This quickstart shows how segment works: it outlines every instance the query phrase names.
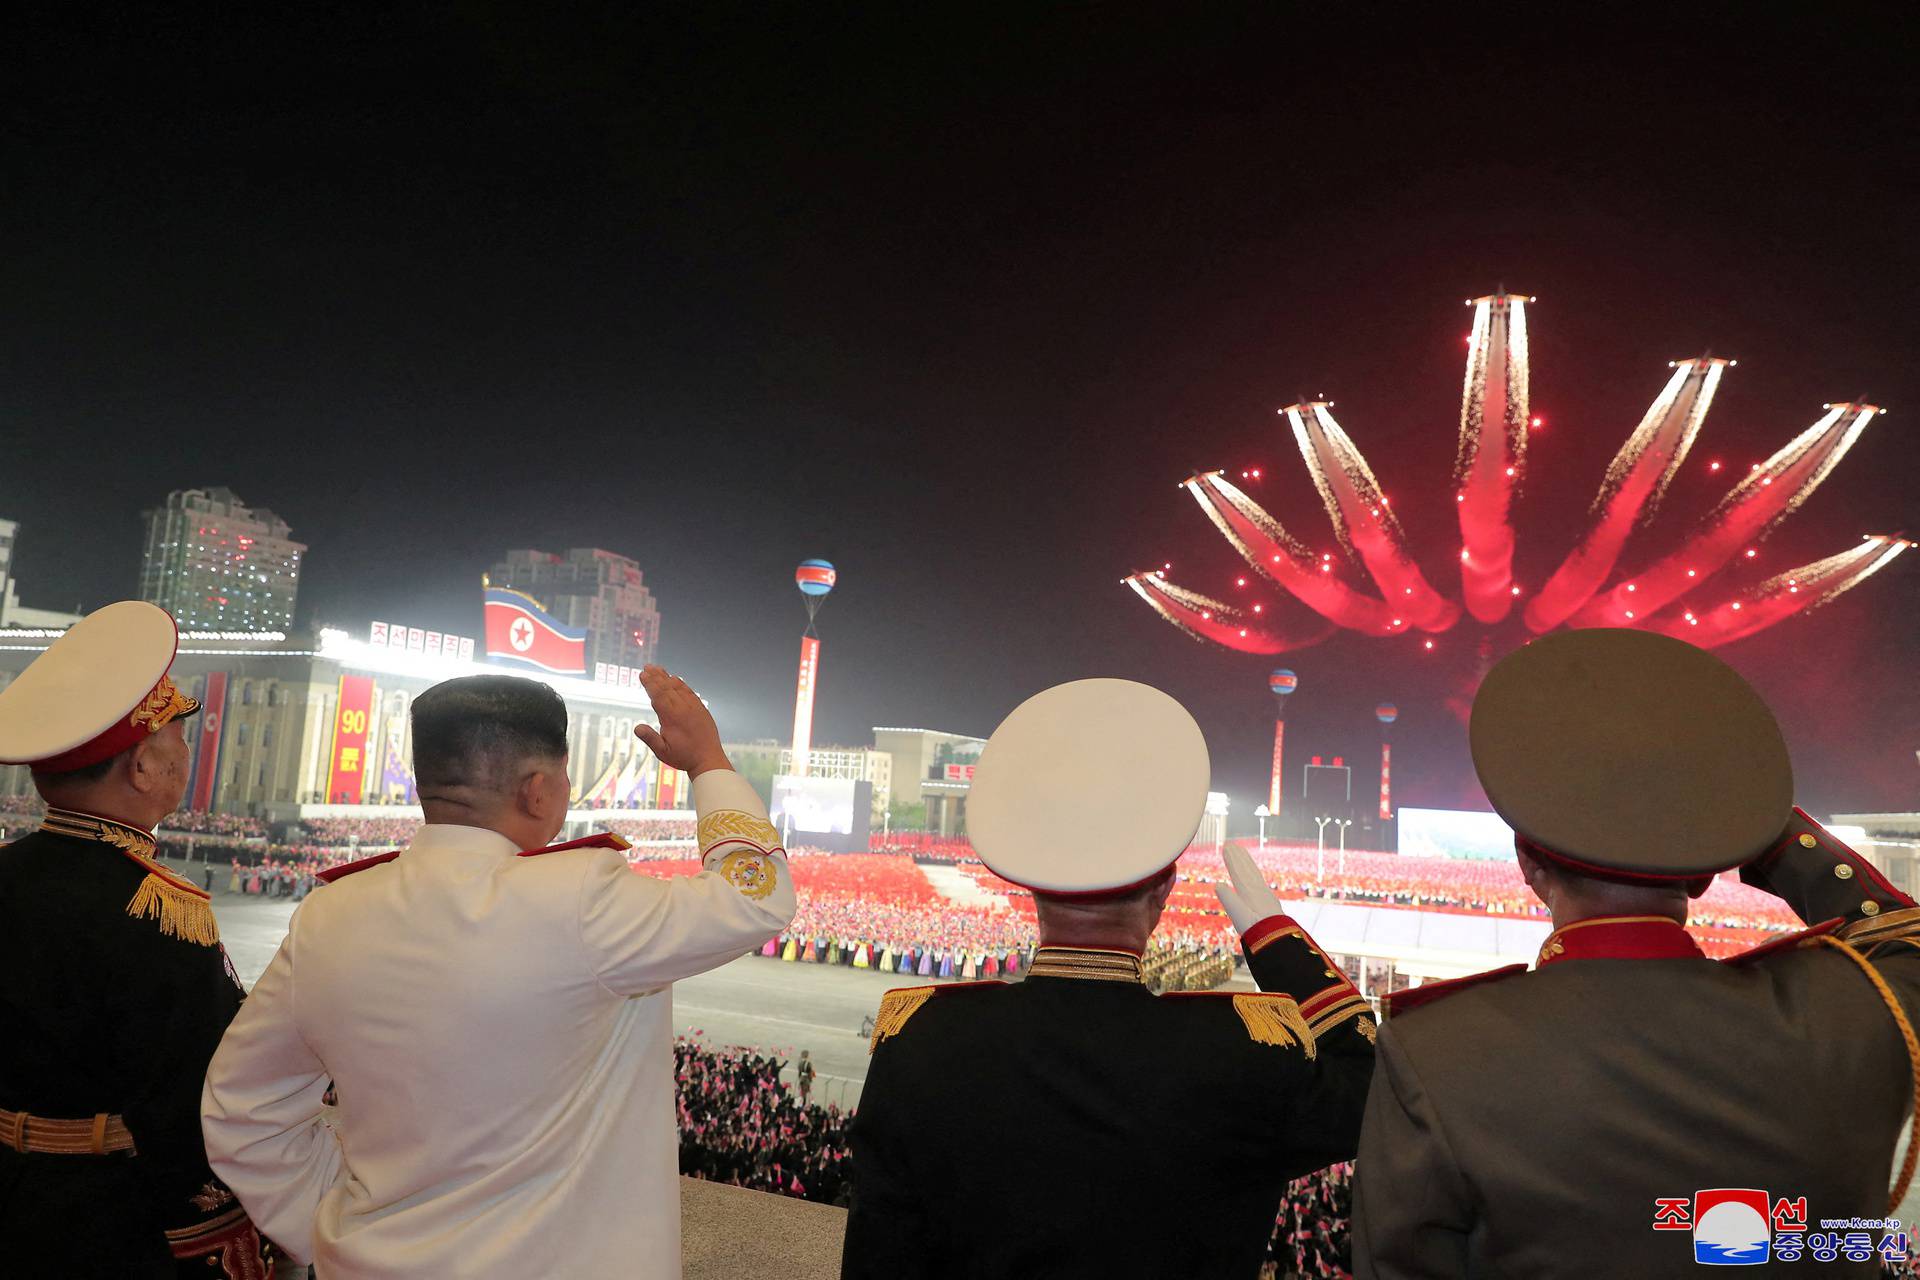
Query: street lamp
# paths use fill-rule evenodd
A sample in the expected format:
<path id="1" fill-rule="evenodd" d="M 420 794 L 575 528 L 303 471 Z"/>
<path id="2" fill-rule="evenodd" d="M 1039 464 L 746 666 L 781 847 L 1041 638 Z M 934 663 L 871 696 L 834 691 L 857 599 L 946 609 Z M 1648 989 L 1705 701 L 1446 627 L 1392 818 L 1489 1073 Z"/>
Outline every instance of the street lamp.
<path id="1" fill-rule="evenodd" d="M 1316 878 L 1317 884 L 1324 884 L 1324 827 L 1333 820 L 1330 816 L 1316 816 L 1314 820 L 1317 828 Z"/>
<path id="2" fill-rule="evenodd" d="M 1341 819 L 1337 822 L 1340 829 L 1340 840 L 1338 858 L 1338 872 L 1341 883 L 1341 894 L 1344 898 L 1345 888 L 1345 866 L 1344 862 L 1346 831 L 1353 823 L 1353 819 Z"/>
<path id="3" fill-rule="evenodd" d="M 1259 825 L 1259 847 L 1263 852 L 1265 847 L 1264 822 L 1271 816 L 1271 812 L 1267 805 L 1263 804 L 1257 806 L 1254 812 Z"/>

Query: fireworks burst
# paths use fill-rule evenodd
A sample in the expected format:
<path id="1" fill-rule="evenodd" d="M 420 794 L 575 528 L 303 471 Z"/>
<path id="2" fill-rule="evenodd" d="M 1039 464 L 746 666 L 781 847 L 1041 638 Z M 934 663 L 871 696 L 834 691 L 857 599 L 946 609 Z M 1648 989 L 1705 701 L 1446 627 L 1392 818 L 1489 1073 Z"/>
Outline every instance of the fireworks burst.
<path id="1" fill-rule="evenodd" d="M 1466 614 L 1484 624 L 1500 623 L 1523 599 L 1512 569 L 1516 540 L 1510 514 L 1531 428 L 1526 306 L 1535 300 L 1503 292 L 1473 300 L 1453 494 L 1461 533 L 1459 602 L 1441 594 L 1415 563 L 1389 501 L 1361 451 L 1331 415 L 1332 401 L 1304 401 L 1282 410 L 1345 556 L 1315 555 L 1220 470 L 1194 475 L 1182 484 L 1250 568 L 1312 611 L 1313 618 L 1289 624 L 1271 602 L 1236 606 L 1174 584 L 1163 570 L 1130 575 L 1124 583 L 1161 616 L 1194 638 L 1250 654 L 1275 654 L 1312 645 L 1343 629 L 1373 636 L 1448 631 Z M 1706 647 L 1729 643 L 1828 602 L 1892 562 L 1913 544 L 1904 538 L 1868 535 L 1858 546 L 1778 574 L 1712 605 L 1690 606 L 1687 599 L 1729 566 L 1755 557 L 1754 546 L 1811 496 L 1882 409 L 1860 402 L 1827 405 L 1823 416 L 1735 484 L 1694 532 L 1644 570 L 1609 584 L 1633 532 L 1649 520 L 1692 447 L 1730 360 L 1704 357 L 1675 362 L 1673 375 L 1612 461 L 1592 505 L 1593 520 L 1567 556 L 1521 610 L 1526 630 L 1539 634 L 1560 625 L 1637 627 L 1679 636 Z M 1371 590 L 1344 580 L 1349 558 L 1365 571 Z"/>

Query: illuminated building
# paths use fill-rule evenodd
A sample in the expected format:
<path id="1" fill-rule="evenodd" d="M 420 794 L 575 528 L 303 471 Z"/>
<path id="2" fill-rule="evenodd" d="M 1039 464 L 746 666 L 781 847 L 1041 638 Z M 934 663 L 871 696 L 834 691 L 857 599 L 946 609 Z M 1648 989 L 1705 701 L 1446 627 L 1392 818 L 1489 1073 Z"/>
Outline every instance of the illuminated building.
<path id="1" fill-rule="evenodd" d="M 377 646 L 330 627 L 311 634 L 183 629 L 172 677 L 184 691 L 204 702 L 203 712 L 183 723 L 193 754 L 185 808 L 251 814 L 279 821 L 318 816 L 419 816 L 409 767 L 411 700 L 436 683 L 459 676 L 502 674 L 484 661 Z M 529 674 L 554 688 L 568 704 L 569 770 L 581 810 L 682 808 L 691 803 L 685 776 L 660 768 L 632 734 L 635 723 L 656 723 L 645 691 L 575 678 Z M 0 689 L 12 680 L 61 633 L 56 629 L 0 629 Z M 0 797 L 32 794 L 27 769 L 0 767 Z"/>
<path id="2" fill-rule="evenodd" d="M 289 630 L 292 626 L 304 545 L 291 540 L 289 525 L 269 510 L 249 508 L 230 489 L 218 487 L 172 491 L 164 504 L 145 513 L 147 525 L 139 596 L 170 611 L 182 628 L 240 632 Z"/>

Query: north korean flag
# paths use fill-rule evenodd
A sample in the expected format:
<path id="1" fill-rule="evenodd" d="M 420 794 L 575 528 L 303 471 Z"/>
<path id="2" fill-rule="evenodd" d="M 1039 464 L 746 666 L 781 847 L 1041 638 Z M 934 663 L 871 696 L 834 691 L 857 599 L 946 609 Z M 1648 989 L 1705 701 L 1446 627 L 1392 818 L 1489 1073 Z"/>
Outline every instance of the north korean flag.
<path id="1" fill-rule="evenodd" d="M 485 635 L 487 655 L 490 662 L 518 665 L 553 674 L 585 675 L 585 629 L 565 626 L 549 615 L 535 599 L 519 592 L 499 587 L 485 590 Z"/>

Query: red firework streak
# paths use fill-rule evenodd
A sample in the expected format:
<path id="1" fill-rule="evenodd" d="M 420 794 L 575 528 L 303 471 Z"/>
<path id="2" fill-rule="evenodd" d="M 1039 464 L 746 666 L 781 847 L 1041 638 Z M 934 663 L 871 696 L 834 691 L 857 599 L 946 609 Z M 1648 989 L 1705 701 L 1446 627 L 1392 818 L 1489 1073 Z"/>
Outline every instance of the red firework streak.
<path id="1" fill-rule="evenodd" d="M 1841 553 L 1781 571 L 1754 587 L 1716 583 L 1713 600 L 1692 604 L 1706 584 L 1732 566 L 1752 568 L 1761 541 L 1826 479 L 1881 409 L 1862 400 L 1827 405 L 1823 416 L 1740 480 L 1688 536 L 1642 560 L 1650 566 L 1633 576 L 1615 576 L 1633 532 L 1645 524 L 1689 454 L 1722 376 L 1736 362 L 1707 355 L 1675 363 L 1665 387 L 1616 455 L 1593 502 L 1591 524 L 1532 598 L 1514 578 L 1514 495 L 1525 470 L 1528 432 L 1542 425 L 1529 406 L 1528 313 L 1534 298 L 1502 291 L 1474 300 L 1452 499 L 1460 528 L 1458 601 L 1441 594 L 1418 567 L 1388 498 L 1360 450 L 1333 418 L 1329 399 L 1302 400 L 1281 410 L 1326 510 L 1335 547 L 1312 549 L 1218 471 L 1202 472 L 1181 483 L 1248 566 L 1285 595 L 1280 599 L 1223 601 L 1169 581 L 1166 569 L 1130 575 L 1123 582 L 1167 621 L 1199 640 L 1242 653 L 1277 654 L 1314 645 L 1337 630 L 1382 637 L 1447 631 L 1465 615 L 1490 628 L 1524 603 L 1525 631 L 1537 634 L 1565 625 L 1634 627 L 1679 635 L 1706 648 L 1727 643 L 1828 602 L 1881 569 L 1914 543 L 1877 534 Z"/>
<path id="2" fill-rule="evenodd" d="M 1515 539 L 1510 517 L 1511 498 L 1524 466 L 1529 416 L 1529 387 L 1525 304 L 1533 300 L 1500 293 L 1470 301 L 1476 310 L 1466 375 L 1455 477 L 1458 487 L 1457 507 L 1462 538 L 1460 565 L 1462 595 L 1469 612 L 1481 623 L 1499 622 L 1512 608 L 1512 565 Z"/>

